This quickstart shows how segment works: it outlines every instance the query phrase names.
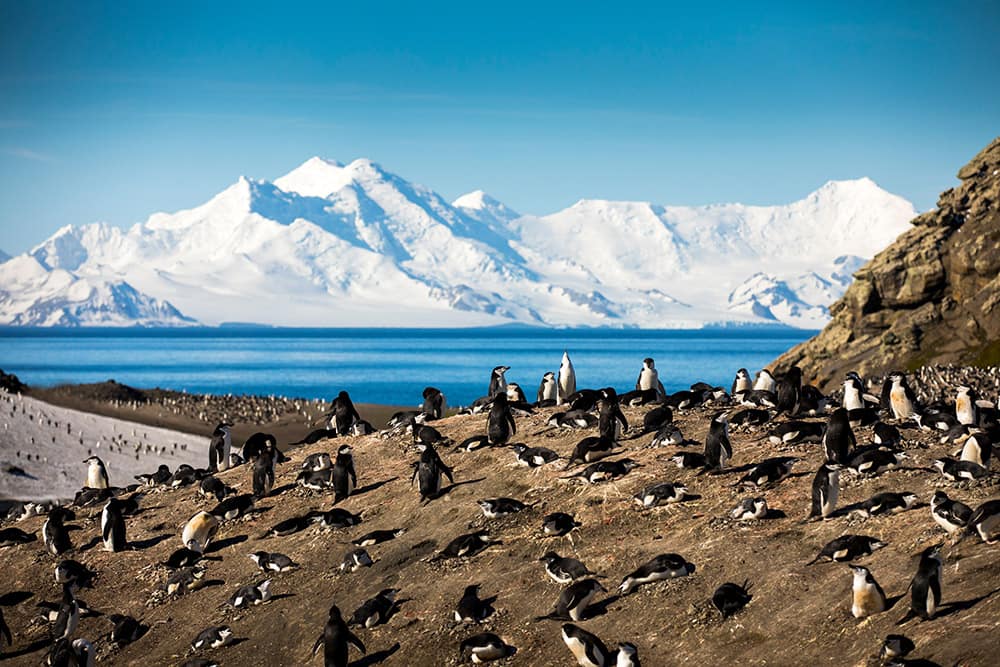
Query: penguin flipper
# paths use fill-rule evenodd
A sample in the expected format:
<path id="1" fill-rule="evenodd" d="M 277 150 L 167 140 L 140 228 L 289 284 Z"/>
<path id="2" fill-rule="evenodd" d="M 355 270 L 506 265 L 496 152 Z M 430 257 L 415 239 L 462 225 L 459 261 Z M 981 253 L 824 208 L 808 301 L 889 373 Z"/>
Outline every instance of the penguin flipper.
<path id="1" fill-rule="evenodd" d="M 315 657 L 318 652 L 320 647 L 324 644 L 324 636 L 325 635 L 321 634 L 316 641 L 312 649 L 312 657 Z"/>
<path id="2" fill-rule="evenodd" d="M 359 638 L 349 631 L 348 630 L 346 639 L 356 647 L 364 654 L 367 654 L 366 648 Z"/>

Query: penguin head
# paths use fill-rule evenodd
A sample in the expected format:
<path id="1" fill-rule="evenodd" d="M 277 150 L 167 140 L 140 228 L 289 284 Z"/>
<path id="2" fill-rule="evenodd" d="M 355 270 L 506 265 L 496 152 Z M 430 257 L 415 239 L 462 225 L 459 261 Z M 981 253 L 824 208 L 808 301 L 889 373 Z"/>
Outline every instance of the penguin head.
<path id="1" fill-rule="evenodd" d="M 931 500 L 932 508 L 940 503 L 947 502 L 949 498 L 946 493 L 940 490 L 936 490 Z"/>
<path id="2" fill-rule="evenodd" d="M 267 560 L 267 553 L 263 551 L 259 551 L 249 554 L 249 558 L 259 565 L 261 560 Z"/>
<path id="3" fill-rule="evenodd" d="M 343 618 L 340 610 L 338 606 L 334 604 L 330 607 L 328 612 L 330 620 L 339 621 Z"/>
<path id="4" fill-rule="evenodd" d="M 539 562 L 543 562 L 550 563 L 560 559 L 560 556 L 556 552 L 552 551 L 547 551 L 543 556 L 538 559 Z"/>
<path id="5" fill-rule="evenodd" d="M 643 361 L 644 368 L 649 369 L 653 369 L 654 367 L 654 359 L 646 357 Z"/>
<path id="6" fill-rule="evenodd" d="M 745 368 L 741 368 L 737 370 L 736 376 L 739 378 L 744 378 L 748 379 L 749 377 L 749 373 L 747 369 Z"/>
<path id="7" fill-rule="evenodd" d="M 555 373 L 553 372 L 546 372 L 543 376 L 543 380 L 549 381 L 553 381 L 555 378 Z"/>
<path id="8" fill-rule="evenodd" d="M 379 592 L 378 597 L 384 598 L 390 601 L 390 602 L 394 602 L 396 597 L 401 589 L 389 588 L 383 590 Z"/>
<path id="9" fill-rule="evenodd" d="M 950 461 L 950 459 L 944 458 L 939 458 L 932 461 L 932 466 L 942 472 L 946 466 Z"/>
<path id="10" fill-rule="evenodd" d="M 351 454 L 353 451 L 352 445 L 345 444 L 338 447 L 338 454 L 341 455 Z"/>
<path id="11" fill-rule="evenodd" d="M 911 508 L 917 501 L 919 497 L 914 493 L 908 492 L 901 495 L 907 509 Z"/>

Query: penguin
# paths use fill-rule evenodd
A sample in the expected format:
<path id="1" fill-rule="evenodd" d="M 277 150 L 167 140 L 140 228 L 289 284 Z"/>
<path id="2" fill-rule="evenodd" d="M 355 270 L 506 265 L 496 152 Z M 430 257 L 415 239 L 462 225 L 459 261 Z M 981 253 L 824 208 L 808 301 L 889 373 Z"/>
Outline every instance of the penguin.
<path id="1" fill-rule="evenodd" d="M 916 494 L 908 492 L 899 493 L 893 492 L 884 492 L 877 494 L 860 504 L 856 511 L 860 512 L 863 516 L 868 517 L 885 514 L 893 514 L 908 510 L 914 506 L 918 499 Z"/>
<path id="2" fill-rule="evenodd" d="M 90 464 L 88 466 L 86 486 L 95 489 L 108 489 L 110 485 L 108 473 L 104 463 L 98 456 L 90 456 L 82 462 Z"/>
<path id="3" fill-rule="evenodd" d="M 349 644 L 353 644 L 361 653 L 366 654 L 366 649 L 364 645 L 351 631 L 342 617 L 339 607 L 332 605 L 329 610 L 327 621 L 322 634 L 317 640 L 313 648 L 313 657 L 322 645 L 324 652 L 324 667 L 348 667 Z"/>
<path id="4" fill-rule="evenodd" d="M 125 520 L 121 506 L 122 502 L 112 497 L 104 507 L 101 516 L 101 528 L 103 544 L 106 551 L 115 552 L 123 551 L 126 547 L 126 531 Z"/>
<path id="5" fill-rule="evenodd" d="M 651 486 L 634 495 L 633 498 L 640 507 L 649 508 L 681 502 L 687 498 L 687 487 L 682 484 L 675 484 L 666 482 Z"/>
<path id="6" fill-rule="evenodd" d="M 161 563 L 163 566 L 173 570 L 191 566 L 199 562 L 205 556 L 200 552 L 192 550 L 185 547 L 181 547 L 172 553 L 165 561 Z"/>
<path id="7" fill-rule="evenodd" d="M 738 400 L 737 396 L 740 394 L 744 394 L 752 389 L 752 383 L 750 379 L 749 372 L 744 368 L 739 368 L 732 383 L 731 388 L 730 395 Z"/>
<path id="8" fill-rule="evenodd" d="M 512 382 L 508 382 L 505 393 L 510 404 L 527 405 L 526 396 L 524 392 L 517 383 Z"/>
<path id="9" fill-rule="evenodd" d="M 851 451 L 856 444 L 856 439 L 849 422 L 847 411 L 843 408 L 838 408 L 830 416 L 822 440 L 828 463 L 848 464 Z"/>
<path id="10" fill-rule="evenodd" d="M 219 663 L 216 661 L 204 658 L 192 658 L 181 664 L 181 667 L 220 667 Z"/>
<path id="11" fill-rule="evenodd" d="M 657 431 L 650 443 L 649 447 L 654 448 L 665 446 L 673 446 L 691 444 L 685 440 L 682 432 L 678 426 L 674 424 L 666 424 Z"/>
<path id="12" fill-rule="evenodd" d="M 640 467 L 639 463 L 629 458 L 612 461 L 600 461 L 590 464 L 580 472 L 562 479 L 581 478 L 590 484 L 594 484 L 614 480 L 625 475 L 636 467 Z"/>
<path id="13" fill-rule="evenodd" d="M 543 532 L 546 536 L 557 537 L 566 535 L 576 528 L 582 526 L 581 522 L 576 521 L 572 514 L 560 512 L 555 512 L 544 517 L 542 524 Z"/>
<path id="14" fill-rule="evenodd" d="M 479 623 L 489 616 L 494 611 L 491 605 L 491 600 L 480 599 L 478 595 L 480 587 L 479 583 L 466 586 L 462 596 L 458 602 L 454 611 L 454 615 L 455 621 L 469 623 L 467 622 Z"/>
<path id="15" fill-rule="evenodd" d="M 576 383 L 577 385 L 575 370 L 568 354 L 568 351 L 564 351 L 557 379 L 557 387 L 556 404 L 560 405 L 567 401 L 569 396 L 576 393 Z"/>
<path id="16" fill-rule="evenodd" d="M 372 531 L 353 540 L 352 544 L 362 547 L 375 545 L 395 539 L 405 533 L 405 529 L 393 529 L 389 530 L 378 530 Z"/>
<path id="17" fill-rule="evenodd" d="M 934 460 L 931 465 L 939 470 L 946 479 L 952 482 L 966 480 L 974 480 L 983 478 L 989 475 L 989 471 L 984 467 L 973 461 L 957 461 L 953 458 L 943 457 Z"/>
<path id="18" fill-rule="evenodd" d="M 178 488 L 182 486 L 186 486 L 192 484 L 199 479 L 199 475 L 198 471 L 188 464 L 181 464 L 173 473 L 169 481 L 170 488 Z"/>
<path id="19" fill-rule="evenodd" d="M 252 461 L 264 454 L 276 448 L 277 444 L 275 437 L 271 434 L 262 432 L 256 432 L 247 438 L 241 450 L 242 458 L 246 461 Z"/>
<path id="20" fill-rule="evenodd" d="M 498 636 L 492 633 L 479 633 L 463 640 L 460 644 L 460 654 L 463 660 L 468 659 L 475 664 L 502 659 L 515 653 L 516 648 L 507 644 Z"/>
<path id="21" fill-rule="evenodd" d="M 806 564 L 811 565 L 824 558 L 834 562 L 848 562 L 870 554 L 886 545 L 886 543 L 873 537 L 848 534 L 837 538 L 825 545 L 813 560 Z"/>
<path id="22" fill-rule="evenodd" d="M 638 391 L 646 391 L 653 390 L 661 400 L 665 398 L 666 394 L 655 365 L 654 359 L 646 357 L 643 361 L 643 366 L 636 381 L 635 389 Z"/>
<path id="23" fill-rule="evenodd" d="M 92 643 L 83 638 L 79 638 L 72 641 L 71 648 L 74 655 L 77 667 L 94 667 L 95 663 L 95 652 Z"/>
<path id="24" fill-rule="evenodd" d="M 493 368 L 490 375 L 490 379 L 488 388 L 487 397 L 492 398 L 498 395 L 506 393 L 507 383 L 505 376 L 506 371 L 510 370 L 510 367 L 501 365 Z"/>
<path id="25" fill-rule="evenodd" d="M 349 624 L 369 629 L 378 625 L 386 623 L 399 606 L 395 599 L 400 589 L 389 588 L 381 590 L 376 596 L 366 601 L 355 611 Z"/>
<path id="26" fill-rule="evenodd" d="M 573 655 L 580 667 L 611 667 L 611 655 L 603 642 L 595 635 L 573 624 L 566 623 L 562 626 L 561 633 L 564 643 Z"/>
<path id="27" fill-rule="evenodd" d="M 332 468 L 318 471 L 303 470 L 296 476 L 296 483 L 304 488 L 318 491 L 322 491 L 332 487 L 333 483 L 332 478 Z"/>
<path id="28" fill-rule="evenodd" d="M 867 568 L 853 565 L 849 568 L 853 571 L 852 598 L 852 615 L 856 618 L 864 618 L 882 612 L 886 610 L 887 601 L 884 591 Z"/>
<path id="29" fill-rule="evenodd" d="M 881 647 L 879 657 L 885 663 L 891 663 L 892 659 L 904 657 L 914 650 L 915 646 L 912 640 L 902 635 L 895 634 L 891 634 L 886 636 Z"/>
<path id="30" fill-rule="evenodd" d="M 825 424 L 818 422 L 810 422 L 793 420 L 776 425 L 769 433 L 769 441 L 773 444 L 779 445 L 786 444 L 798 444 L 808 442 L 820 442 L 826 429 Z"/>
<path id="31" fill-rule="evenodd" d="M 1000 539 L 1000 500 L 993 499 L 985 502 L 975 509 L 968 520 L 967 527 L 968 532 L 978 534 L 982 541 L 988 544 L 993 544 Z"/>
<path id="32" fill-rule="evenodd" d="M 57 583 L 71 585 L 74 591 L 84 587 L 90 587 L 96 573 L 91 570 L 85 565 L 75 560 L 67 559 L 59 562 L 56 567 L 54 573 L 54 578 Z"/>
<path id="33" fill-rule="evenodd" d="M 665 405 L 660 405 L 647 412 L 643 417 L 643 433 L 655 432 L 666 426 L 673 424 L 673 413 L 670 407 Z"/>
<path id="34" fill-rule="evenodd" d="M 629 424 L 620 407 L 616 391 L 609 387 L 601 390 L 597 401 L 598 415 L 598 432 L 600 437 L 606 440 L 618 441 L 620 433 L 627 433 L 629 429 Z"/>
<path id="35" fill-rule="evenodd" d="M 339 447 L 335 463 L 332 469 L 332 482 L 335 494 L 335 503 L 350 496 L 356 488 L 357 480 L 352 452 L 354 451 L 350 445 L 344 444 Z"/>
<path id="36" fill-rule="evenodd" d="M 959 501 L 950 499 L 945 492 L 939 490 L 934 493 L 930 504 L 932 517 L 936 523 L 950 535 L 956 535 L 969 524 L 973 511 L 971 507 Z"/>
<path id="37" fill-rule="evenodd" d="M 446 476 L 450 483 L 454 484 L 453 471 L 442 461 L 432 444 L 420 443 L 417 446 L 421 453 L 419 461 L 414 466 L 414 472 L 411 481 L 411 486 L 414 479 L 418 480 L 418 486 L 422 503 L 433 499 L 441 494 L 441 475 Z"/>
<path id="38" fill-rule="evenodd" d="M 275 477 L 275 470 L 274 466 L 275 462 L 270 452 L 265 450 L 260 452 L 253 462 L 252 476 L 253 498 L 258 499 L 263 498 L 269 494 L 273 488 Z"/>
<path id="39" fill-rule="evenodd" d="M 576 464 L 593 462 L 610 455 L 618 443 L 613 439 L 607 438 L 600 436 L 591 436 L 583 439 L 576 445 L 564 469 L 568 469 Z"/>
<path id="40" fill-rule="evenodd" d="M 667 553 L 656 556 L 623 579 L 618 590 L 622 596 L 628 595 L 641 585 L 663 580 L 687 576 L 695 572 L 695 565 L 685 560 L 682 556 L 672 553 Z"/>
<path id="41" fill-rule="evenodd" d="M 725 619 L 737 613 L 751 601 L 753 596 L 749 592 L 751 585 L 749 581 L 745 581 L 742 585 L 730 582 L 725 583 L 718 587 L 712 598 L 712 603 Z"/>
<path id="42" fill-rule="evenodd" d="M 517 432 L 515 422 L 508 403 L 508 396 L 502 392 L 495 396 L 488 415 L 487 424 L 487 434 L 490 445 L 495 446 L 505 445 Z"/>
<path id="43" fill-rule="evenodd" d="M 265 573 L 269 571 L 280 573 L 290 571 L 299 567 L 289 556 L 279 553 L 270 553 L 263 551 L 258 551 L 253 553 L 249 554 L 249 558 L 254 561 L 260 570 Z"/>
<path id="44" fill-rule="evenodd" d="M 422 409 L 422 413 L 426 421 L 437 420 L 443 418 L 447 409 L 447 403 L 445 395 L 439 389 L 429 386 L 424 389 L 422 393 L 423 400 Z"/>
<path id="45" fill-rule="evenodd" d="M 231 432 L 232 424 L 226 422 L 222 422 L 217 425 L 212 434 L 209 447 L 209 470 L 213 472 L 227 470 L 230 465 L 231 457 L 232 437 Z"/>
<path id="46" fill-rule="evenodd" d="M 875 476 L 900 465 L 908 456 L 902 452 L 894 452 L 871 446 L 855 450 L 855 454 L 851 457 L 847 467 L 851 468 L 860 476 Z"/>
<path id="47" fill-rule="evenodd" d="M 300 440 L 291 444 L 294 446 L 309 445 L 314 444 L 322 440 L 331 439 L 338 437 L 336 430 L 323 428 L 311 431 L 304 437 Z M 387 426 L 392 427 L 391 423 Z"/>
<path id="48" fill-rule="evenodd" d="M 27 543 L 34 541 L 36 537 L 34 533 L 28 533 L 16 527 L 11 527 L 0 530 L 0 548 L 4 548 Z"/>
<path id="49" fill-rule="evenodd" d="M 537 468 L 549 463 L 551 463 L 559 459 L 559 455 L 551 449 L 540 447 L 528 447 L 522 444 L 516 444 L 512 446 L 518 464 L 532 468 Z"/>
<path id="50" fill-rule="evenodd" d="M 259 605 L 267 602 L 271 599 L 271 594 L 270 590 L 271 580 L 267 579 L 257 584 L 252 584 L 243 586 L 237 589 L 229 599 L 227 604 L 236 609 Z"/>
<path id="51" fill-rule="evenodd" d="M 682 469 L 701 469 L 707 467 L 707 462 L 703 454 L 695 452 L 680 452 L 670 457 L 670 460 Z"/>
<path id="52" fill-rule="evenodd" d="M 763 460 L 757 464 L 741 478 L 739 484 L 743 486 L 750 486 L 756 489 L 763 489 L 774 485 L 791 475 L 793 465 L 801 459 L 794 457 L 774 457 Z"/>
<path id="53" fill-rule="evenodd" d="M 856 372 L 852 371 L 846 374 L 843 386 L 843 407 L 849 412 L 855 410 L 860 410 L 866 408 L 864 397 L 864 385 L 860 376 Z"/>
<path id="54" fill-rule="evenodd" d="M 894 372 L 889 375 L 888 380 L 890 384 L 889 393 L 889 406 L 895 419 L 901 421 L 912 419 L 920 423 L 919 405 L 913 391 L 907 383 L 905 374 L 898 372 Z"/>
<path id="55" fill-rule="evenodd" d="M 528 508 L 527 505 L 515 499 L 502 497 L 496 498 L 479 500 L 477 503 L 486 518 L 493 519 L 500 517 L 507 516 L 520 512 Z"/>
<path id="56" fill-rule="evenodd" d="M 217 533 L 219 528 L 219 521 L 215 516 L 205 511 L 199 511 L 188 520 L 183 529 L 181 539 L 183 545 L 193 551 L 203 553 Z"/>
<path id="57" fill-rule="evenodd" d="M 216 649 L 227 645 L 231 642 L 234 635 L 230 627 L 225 625 L 220 626 L 213 626 L 205 629 L 200 632 L 191 643 L 191 650 L 197 651 L 203 648 Z"/>
<path id="58" fill-rule="evenodd" d="M 720 470 L 726 467 L 733 453 L 728 433 L 728 413 L 722 412 L 716 415 L 710 424 L 706 438 L 705 449 L 706 468 L 714 470 Z"/>
<path id="59" fill-rule="evenodd" d="M 968 386 L 960 385 L 957 389 L 957 394 L 955 404 L 955 410 L 957 421 L 961 424 L 968 426 L 973 426 L 979 424 L 979 407 L 977 403 L 978 396 L 974 390 Z"/>
<path id="60" fill-rule="evenodd" d="M 744 425 L 751 426 L 757 426 L 767 423 L 771 418 L 771 412 L 763 409 L 747 409 L 734 413 L 729 420 L 731 425 L 740 426 Z"/>
<path id="61" fill-rule="evenodd" d="M 907 613 L 896 625 L 901 625 L 914 617 L 919 617 L 925 621 L 934 618 L 941 601 L 941 578 L 943 563 L 941 552 L 941 545 L 935 545 L 925 549 L 921 554 L 917 571 L 910 584 L 911 602 L 910 609 Z"/>
<path id="62" fill-rule="evenodd" d="M 537 620 L 552 619 L 562 619 L 579 621 L 585 618 L 588 607 L 598 592 L 608 592 L 596 579 L 584 579 L 573 583 L 567 586 L 560 595 L 551 613 L 545 617 L 541 617 Z"/>
<path id="63" fill-rule="evenodd" d="M 356 548 L 347 552 L 341 561 L 340 570 L 343 572 L 355 572 L 363 567 L 370 567 L 373 563 L 371 556 L 364 548 Z"/>
<path id="64" fill-rule="evenodd" d="M 775 408 L 780 412 L 785 412 L 792 416 L 798 414 L 802 387 L 802 374 L 801 369 L 797 366 L 792 366 L 782 377 L 777 384 L 776 395 L 776 403 Z"/>
<path id="65" fill-rule="evenodd" d="M 80 611 L 80 607 L 73 594 L 71 586 L 68 583 L 63 585 L 63 590 L 62 601 L 58 610 L 55 621 L 50 631 L 53 639 L 65 639 L 70 637 L 76 630 L 79 623 Z"/>
<path id="66" fill-rule="evenodd" d="M 545 563 L 545 571 L 552 580 L 559 584 L 568 584 L 589 576 L 601 576 L 591 571 L 579 560 L 569 557 L 562 557 L 553 551 L 548 551 L 538 560 Z"/>
<path id="67" fill-rule="evenodd" d="M 333 466 L 333 462 L 329 453 L 325 452 L 319 452 L 308 455 L 303 461 L 301 468 L 306 471 L 317 472 L 331 469 Z"/>
<path id="68" fill-rule="evenodd" d="M 598 420 L 596 416 L 584 410 L 569 410 L 565 412 L 559 412 L 552 414 L 547 421 L 547 425 L 555 427 L 577 429 L 582 429 L 591 428 L 597 426 Z"/>
<path id="69" fill-rule="evenodd" d="M 42 527 L 42 532 L 44 545 L 51 555 L 58 556 L 71 549 L 72 545 L 69 533 L 63 522 L 67 520 L 75 520 L 76 516 L 72 511 L 61 507 L 57 507 L 50 511 L 47 518 Z"/>
<path id="70" fill-rule="evenodd" d="M 451 558 L 470 557 L 474 556 L 493 545 L 502 544 L 500 541 L 490 541 L 487 530 L 479 530 L 472 533 L 462 535 L 454 539 L 433 559 L 434 561 Z"/>
<path id="71" fill-rule="evenodd" d="M 205 497 L 214 497 L 218 502 L 222 502 L 228 494 L 235 493 L 235 489 L 230 488 L 221 480 L 216 477 L 210 475 L 202 479 L 199 485 L 199 494 Z"/>
<path id="72" fill-rule="evenodd" d="M 901 435 L 899 431 L 895 426 L 879 421 L 873 425 L 873 440 L 875 444 L 892 449 L 898 447 L 902 441 Z"/>
<path id="73" fill-rule="evenodd" d="M 988 469 L 990 465 L 992 453 L 992 442 L 990 437 L 984 430 L 977 428 L 970 429 L 970 434 L 963 445 L 960 455 L 960 461 L 966 461 L 973 462 L 984 468 Z"/>
<path id="74" fill-rule="evenodd" d="M 148 626 L 143 625 L 139 620 L 127 615 L 116 614 L 112 614 L 107 617 L 113 626 L 110 636 L 111 642 L 121 647 L 132 643 L 136 641 L 148 630 Z"/>
<path id="75" fill-rule="evenodd" d="M 615 662 L 612 667 L 642 667 L 638 655 L 637 647 L 633 644 L 629 642 L 624 642 L 619 644 L 617 651 L 613 656 Z"/>
<path id="76" fill-rule="evenodd" d="M 160 464 L 156 472 L 149 474 L 144 474 L 136 475 L 134 478 L 145 486 L 154 486 L 166 484 L 170 479 L 172 474 L 169 468 L 166 464 Z"/>
<path id="77" fill-rule="evenodd" d="M 357 422 L 362 420 L 349 396 L 348 392 L 344 391 L 340 391 L 337 396 L 331 403 L 331 409 L 326 415 L 328 419 L 327 429 L 335 430 L 339 436 L 343 436 L 348 435 L 352 425 Z"/>
<path id="78" fill-rule="evenodd" d="M 301 531 L 321 520 L 323 513 L 316 511 L 309 511 L 305 515 L 295 516 L 281 521 L 274 525 L 261 535 L 262 539 L 268 537 L 284 537 Z"/>
<path id="79" fill-rule="evenodd" d="M 763 519 L 767 517 L 768 509 L 766 499 L 762 497 L 756 498 L 746 498 L 730 512 L 730 517 L 737 521 L 758 520 Z"/>
<path id="80" fill-rule="evenodd" d="M 541 407 L 555 405 L 557 389 L 556 384 L 555 373 L 549 371 L 544 374 L 540 383 L 536 399 L 536 406 Z"/>
<path id="81" fill-rule="evenodd" d="M 362 521 L 360 514 L 356 514 L 344 509 L 335 507 L 325 512 L 318 512 L 320 525 L 324 528 L 331 529 L 336 529 L 345 528 L 360 524 Z"/>
<path id="82" fill-rule="evenodd" d="M 770 371 L 766 369 L 762 369 L 758 373 L 757 377 L 752 388 L 755 391 L 763 391 L 773 393 L 776 391 L 777 383 Z"/>

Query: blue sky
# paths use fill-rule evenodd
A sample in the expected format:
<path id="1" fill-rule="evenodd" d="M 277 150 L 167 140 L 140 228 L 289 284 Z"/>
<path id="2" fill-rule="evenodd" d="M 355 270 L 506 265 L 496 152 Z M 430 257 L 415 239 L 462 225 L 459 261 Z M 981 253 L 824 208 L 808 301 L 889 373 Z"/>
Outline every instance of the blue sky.
<path id="1" fill-rule="evenodd" d="M 663 204 L 782 203 L 799 198 L 831 179 L 867 176 L 925 209 L 953 182 L 956 170 L 1000 132 L 1000 4 L 995 2 L 731 3 L 541 3 L 322 3 L 320 7 L 266 3 L 4 3 L 0 7 L 0 249 L 23 252 L 60 226 L 103 220 L 123 226 L 157 212 L 200 204 L 241 175 L 273 179 L 315 154 L 343 161 L 365 156 L 450 198 L 480 187 L 522 212 L 550 213 L 584 197 L 649 200 Z"/>

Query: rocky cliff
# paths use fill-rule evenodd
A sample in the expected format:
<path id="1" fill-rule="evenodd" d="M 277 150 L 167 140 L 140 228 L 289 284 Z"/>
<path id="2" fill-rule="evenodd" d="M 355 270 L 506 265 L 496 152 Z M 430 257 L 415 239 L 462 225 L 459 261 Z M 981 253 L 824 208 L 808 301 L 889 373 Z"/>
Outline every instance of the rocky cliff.
<path id="1" fill-rule="evenodd" d="M 1000 363 L 1000 164 L 1000 136 L 957 172 L 962 184 L 942 193 L 935 210 L 916 216 L 909 230 L 854 274 L 854 281 L 841 299 L 830 307 L 832 321 L 816 336 L 788 351 L 774 363 L 779 372 L 798 364 L 806 377 L 826 386 L 838 383 L 849 369 L 868 375 L 892 368 L 912 369 L 927 364 L 960 364 L 982 366 Z"/>

